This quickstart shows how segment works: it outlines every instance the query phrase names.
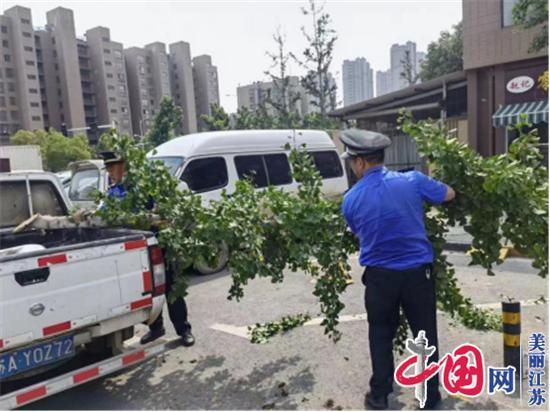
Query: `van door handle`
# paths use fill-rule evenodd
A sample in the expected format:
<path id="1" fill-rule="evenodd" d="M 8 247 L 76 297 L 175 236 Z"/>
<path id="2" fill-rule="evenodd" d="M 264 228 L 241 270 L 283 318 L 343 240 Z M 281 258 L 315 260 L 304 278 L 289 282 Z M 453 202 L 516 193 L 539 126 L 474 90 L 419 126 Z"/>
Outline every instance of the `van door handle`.
<path id="1" fill-rule="evenodd" d="M 41 268 L 33 269 L 25 271 L 17 272 L 15 274 L 15 279 L 17 283 L 21 286 L 26 286 L 44 282 L 49 278 L 50 272 L 50 267 L 49 266 Z"/>

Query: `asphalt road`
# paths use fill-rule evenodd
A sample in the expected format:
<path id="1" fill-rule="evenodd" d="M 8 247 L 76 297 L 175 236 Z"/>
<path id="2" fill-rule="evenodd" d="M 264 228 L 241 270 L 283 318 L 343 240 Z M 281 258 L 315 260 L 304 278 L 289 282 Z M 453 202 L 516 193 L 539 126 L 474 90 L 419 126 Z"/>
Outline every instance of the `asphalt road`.
<path id="1" fill-rule="evenodd" d="M 216 409 L 228 410 L 237 409 L 295 409 L 314 410 L 363 409 L 363 402 L 370 374 L 370 363 L 367 338 L 368 326 L 364 318 L 363 287 L 360 281 L 361 269 L 354 263 L 353 277 L 356 282 L 349 287 L 344 296 L 346 307 L 340 329 L 344 335 L 336 345 L 324 335 L 322 327 L 314 325 L 301 327 L 262 345 L 251 344 L 245 337 L 246 325 L 278 319 L 284 315 L 308 312 L 315 317 L 318 313 L 317 299 L 311 294 L 313 287 L 311 280 L 301 273 L 287 273 L 284 284 L 272 284 L 265 280 L 255 280 L 246 287 L 244 299 L 239 303 L 226 300 L 231 278 L 226 271 L 209 277 L 192 277 L 188 300 L 190 316 L 197 342 L 192 348 L 176 346 L 164 354 L 141 365 L 101 380 L 94 381 L 27 406 L 27 409 L 177 409 L 181 410 Z M 527 335 L 535 331 L 548 332 L 548 281 L 537 276 L 526 259 L 509 259 L 496 270 L 496 276 L 489 278 L 482 269 L 467 266 L 469 259 L 464 254 L 450 253 L 461 287 L 474 302 L 499 308 L 502 299 L 513 298 L 523 301 L 522 320 L 523 345 L 527 343 Z M 467 341 L 483 349 L 486 365 L 502 366 L 502 335 L 496 332 L 475 332 L 453 323 L 447 315 L 439 314 L 440 353 L 450 352 L 458 345 Z M 478 398 L 470 399 L 445 395 L 441 409 L 529 409 L 526 399 L 498 394 L 490 398 L 486 393 Z M 412 389 L 397 388 L 389 400 L 391 409 L 415 409 L 417 405 Z M 168 320 L 169 336 L 176 336 Z M 145 330 L 140 327 L 137 334 L 143 334 Z"/>

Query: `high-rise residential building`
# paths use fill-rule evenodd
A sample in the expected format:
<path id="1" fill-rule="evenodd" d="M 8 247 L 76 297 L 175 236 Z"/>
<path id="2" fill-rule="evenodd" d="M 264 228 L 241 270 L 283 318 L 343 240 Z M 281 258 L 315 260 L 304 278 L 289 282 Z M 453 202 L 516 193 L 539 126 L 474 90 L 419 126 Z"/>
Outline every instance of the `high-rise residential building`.
<path id="1" fill-rule="evenodd" d="M 170 83 L 170 78 L 168 70 L 168 57 L 166 51 L 165 44 L 157 42 L 146 46 L 143 48 L 134 47 L 124 50 L 129 91 L 133 130 L 141 136 L 145 135 L 152 125 L 154 119 L 159 109 L 162 98 L 166 96 L 171 96 Z"/>
<path id="2" fill-rule="evenodd" d="M 389 70 L 383 71 L 376 71 L 376 95 L 379 96 L 389 93 L 393 91 L 392 85 L 392 81 L 391 70 L 387 69 Z"/>
<path id="3" fill-rule="evenodd" d="M 124 49 L 122 44 L 111 40 L 109 28 L 97 27 L 87 30 L 82 38 L 76 35 L 73 11 L 60 7 L 47 11 L 45 27 L 33 28 L 31 10 L 25 7 L 15 6 L 5 11 L 0 18 L 0 143 L 9 142 L 9 136 L 21 129 L 55 128 L 70 135 L 86 133 L 92 145 L 108 127 L 115 127 L 120 133 L 144 136 L 158 113 L 162 97 L 172 97 L 183 112 L 182 121 L 176 132 L 182 135 L 198 131 L 197 118 L 202 114 L 210 114 L 210 104 L 220 102 L 217 69 L 212 63 L 211 57 L 206 55 L 191 58 L 190 45 L 182 41 L 171 44 L 167 53 L 165 44 L 160 42 L 151 43 L 142 48 Z"/>
<path id="4" fill-rule="evenodd" d="M 0 15 L 0 39 L 1 43 L 0 70 L 0 139 L 6 142 L 9 136 L 21 128 L 34 129 L 43 127 L 42 103 L 40 93 L 40 86 L 38 76 L 38 64 L 35 50 L 31 11 L 26 7 L 15 6 L 5 11 L 5 15 Z"/>
<path id="5" fill-rule="evenodd" d="M 220 104 L 217 67 L 212 64 L 211 56 L 207 55 L 203 55 L 192 58 L 193 68 L 193 73 L 196 108 L 196 114 L 199 119 L 203 115 L 211 115 L 211 104 Z M 204 124 L 199 120 L 200 129 L 204 129 Z"/>
<path id="6" fill-rule="evenodd" d="M 372 98 L 374 96 L 373 79 L 373 72 L 368 61 L 364 58 L 357 58 L 354 60 L 344 60 L 342 68 L 344 106 L 350 105 L 362 101 Z"/>
<path id="7" fill-rule="evenodd" d="M 97 27 L 86 31 L 85 35 L 86 41 L 81 43 L 79 48 L 82 52 L 80 58 L 81 65 L 80 69 L 84 96 L 84 105 L 87 118 L 87 124 L 93 129 L 100 128 L 96 134 L 101 134 L 101 129 L 111 125 L 120 132 L 132 136 L 133 130 L 131 120 L 129 92 L 122 44 L 111 40 L 109 28 Z M 93 109 L 95 109 L 95 123 L 92 118 Z M 87 48 L 87 56 L 82 55 Z"/>
<path id="8" fill-rule="evenodd" d="M 275 102 L 277 104 L 282 104 L 282 93 L 274 81 L 266 81 L 264 82 L 258 81 L 250 84 L 237 87 L 237 102 L 239 108 L 244 107 L 252 111 L 254 111 L 263 107 L 269 115 L 275 115 L 276 111 L 269 101 Z M 291 109 L 301 115 L 319 111 L 318 107 L 314 106 L 310 101 L 315 100 L 308 94 L 301 84 L 299 76 L 289 76 L 286 98 L 287 103 Z"/>
<path id="9" fill-rule="evenodd" d="M 406 64 L 410 65 L 411 73 L 411 77 L 416 77 L 420 70 L 420 63 L 425 57 L 425 53 L 416 51 L 416 43 L 409 41 L 403 45 L 393 44 L 390 50 L 390 68 L 386 71 L 377 71 L 377 90 L 376 95 L 379 96 L 388 93 L 410 86 L 409 80 L 402 76 L 406 71 Z"/>
<path id="10" fill-rule="evenodd" d="M 182 124 L 176 129 L 176 133 L 183 134 L 195 133 L 197 130 L 197 122 L 193 76 L 193 70 L 189 43 L 181 41 L 169 45 L 169 59 L 172 97 L 176 105 L 182 109 Z"/>
<path id="11" fill-rule="evenodd" d="M 417 51 L 416 56 L 416 70 L 417 74 L 420 74 L 421 70 L 421 66 L 426 57 L 426 53 Z"/>
<path id="12" fill-rule="evenodd" d="M 77 43 L 73 12 L 67 8 L 58 7 L 46 13 L 47 22 L 46 33 L 41 39 L 42 55 L 44 59 L 43 70 L 43 84 L 46 89 L 47 113 L 48 121 L 45 125 L 59 130 L 66 128 L 70 134 L 84 131 L 86 127 Z M 49 91 L 57 95 L 58 107 L 51 107 Z M 51 61 L 54 65 L 46 67 L 46 61 Z M 51 56 L 45 56 L 46 53 L 51 51 Z M 49 41 L 53 47 L 44 44 Z"/>

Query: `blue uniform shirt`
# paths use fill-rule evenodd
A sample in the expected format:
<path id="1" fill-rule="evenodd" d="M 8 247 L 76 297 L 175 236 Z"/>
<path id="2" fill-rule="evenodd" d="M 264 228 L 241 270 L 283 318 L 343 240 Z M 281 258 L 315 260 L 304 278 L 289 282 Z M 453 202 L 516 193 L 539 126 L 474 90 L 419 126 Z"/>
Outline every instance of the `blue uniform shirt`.
<path id="1" fill-rule="evenodd" d="M 122 183 L 118 183 L 111 186 L 109 188 L 107 192 L 107 196 L 113 198 L 117 198 L 121 199 L 125 197 L 126 197 L 127 193 Z"/>
<path id="2" fill-rule="evenodd" d="M 343 215 L 350 228 L 360 241 L 360 256 L 359 261 L 362 266 L 401 270 L 409 269 L 433 262 L 433 250 L 425 232 L 424 220 L 423 201 L 439 205 L 444 201 L 447 191 L 446 185 L 416 171 L 402 173 L 390 171 L 381 165 L 368 170 L 360 180 L 345 194 L 342 206 Z"/>

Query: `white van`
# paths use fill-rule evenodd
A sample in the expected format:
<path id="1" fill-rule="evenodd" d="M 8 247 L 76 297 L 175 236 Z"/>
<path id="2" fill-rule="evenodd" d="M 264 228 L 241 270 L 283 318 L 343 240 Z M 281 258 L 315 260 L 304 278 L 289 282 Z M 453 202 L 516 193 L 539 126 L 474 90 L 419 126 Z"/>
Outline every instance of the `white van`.
<path id="1" fill-rule="evenodd" d="M 179 179 L 181 188 L 188 188 L 202 197 L 205 205 L 211 200 L 219 200 L 224 189 L 230 194 L 234 191 L 237 180 L 251 177 L 256 187 L 260 188 L 272 185 L 287 191 L 296 191 L 299 184 L 292 178 L 288 155 L 291 151 L 285 148 L 286 143 L 293 147 L 300 147 L 305 143 L 307 151 L 311 154 L 323 180 L 322 191 L 327 196 L 336 196 L 342 194 L 349 188 L 343 162 L 340 158 L 335 145 L 327 133 L 316 130 L 239 130 L 235 131 L 217 131 L 191 134 L 173 139 L 159 146 L 148 154 L 148 158 L 162 161 L 173 175 Z"/>

